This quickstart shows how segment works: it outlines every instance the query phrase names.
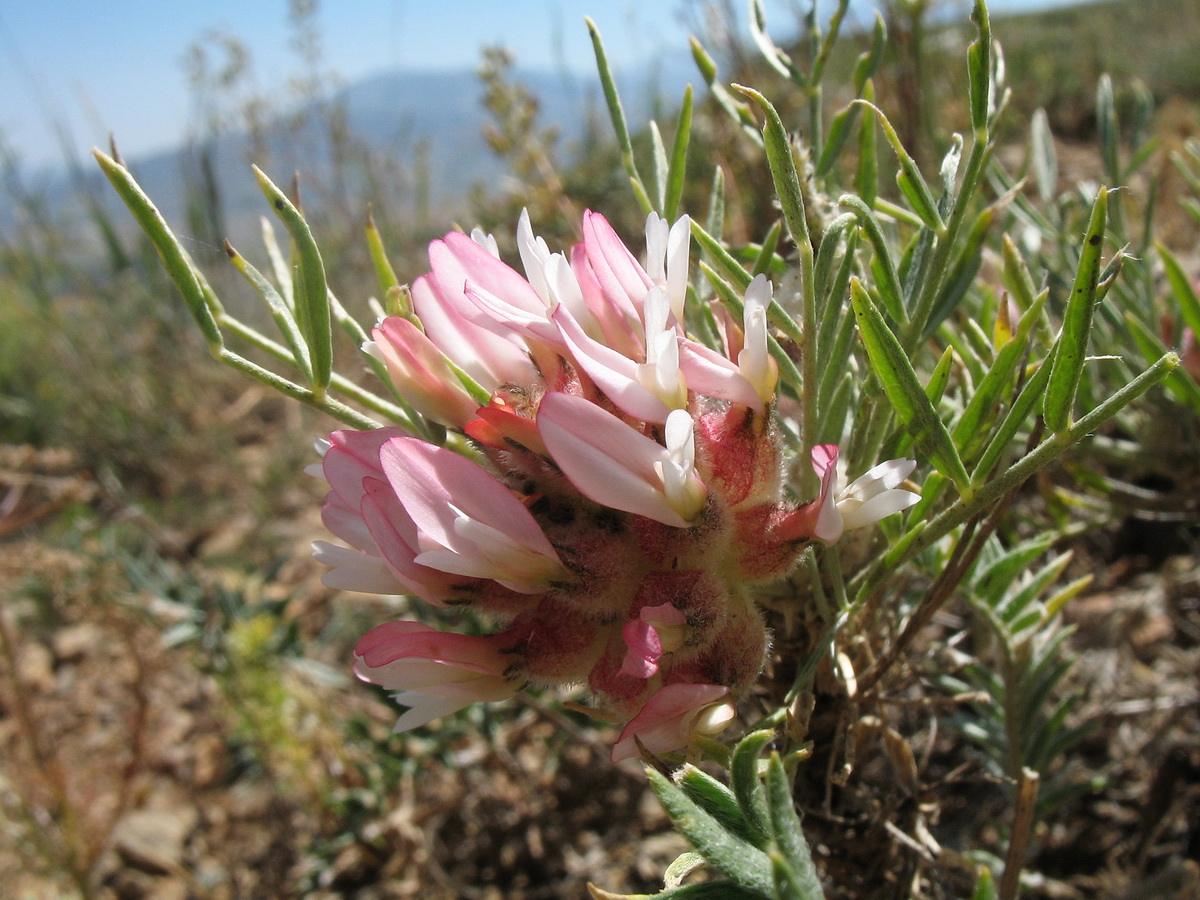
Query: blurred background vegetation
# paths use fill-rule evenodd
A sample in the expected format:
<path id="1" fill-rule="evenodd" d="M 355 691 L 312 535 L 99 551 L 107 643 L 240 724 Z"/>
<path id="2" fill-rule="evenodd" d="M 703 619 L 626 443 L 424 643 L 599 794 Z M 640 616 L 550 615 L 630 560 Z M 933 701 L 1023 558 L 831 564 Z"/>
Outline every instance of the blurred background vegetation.
<path id="1" fill-rule="evenodd" d="M 0 245 L 0 878 L 20 897 L 578 897 L 587 878 L 630 890 L 657 890 L 663 865 L 681 850 L 636 776 L 609 768 L 605 735 L 537 697 L 468 712 L 408 735 L 390 736 L 393 711 L 347 678 L 349 650 L 361 632 L 396 611 L 395 600 L 341 596 L 322 587 L 307 542 L 320 535 L 320 481 L 300 473 L 329 422 L 213 364 L 148 245 L 94 174 L 76 165 L 66 191 L 32 184 L 9 150 L 1 159 L 6 210 Z M 396 159 L 359 134 L 333 74 L 323 70 L 309 4 L 295 4 L 293 24 L 302 51 L 295 88 L 306 101 L 286 112 L 247 92 L 241 78 L 249 51 L 233 37 L 199 40 L 187 57 L 196 121 L 180 166 L 159 175 L 186 187 L 176 212 L 192 252 L 239 317 L 264 317 L 220 249 L 227 236 L 257 252 L 257 211 L 231 183 L 251 184 L 250 161 L 276 176 L 293 170 L 338 298 L 364 320 L 376 282 L 362 234 L 370 207 L 402 281 L 423 273 L 425 243 L 457 225 L 493 230 L 509 259 L 517 214 L 523 206 L 551 245 L 573 241 L 582 209 L 599 208 L 626 237 L 641 234 L 642 218 L 599 107 L 569 140 L 502 48 L 484 51 L 475 93 L 488 118 L 484 136 L 504 177 L 460 185 L 456 197 L 431 182 L 428 145 Z M 1060 189 L 1105 176 L 1097 129 L 1097 80 L 1110 73 L 1129 148 L 1151 146 L 1159 236 L 1194 277 L 1198 270 L 1196 214 L 1175 199 L 1191 190 L 1186 142 L 1200 131 L 1200 7 L 1188 0 L 1108 0 L 994 19 L 1017 109 L 1008 119 L 1013 169 L 1027 166 L 1027 121 L 1042 107 L 1057 139 Z M 966 17 L 930 0 L 893 0 L 883 9 L 892 43 L 877 75 L 877 99 L 926 170 L 941 158 L 951 132 L 969 127 L 962 53 L 969 34 Z M 696 109 L 689 171 L 723 170 L 728 192 L 725 237 L 735 246 L 760 241 L 777 215 L 762 160 L 708 97 Z M 1197 747 L 1181 745 L 1160 767 L 1128 774 L 1125 828 L 1169 828 L 1172 792 L 1200 779 Z M 719 8 L 701 42 L 718 58 L 722 81 L 754 84 L 770 96 L 780 79 L 722 28 Z M 837 48 L 826 83 L 843 85 L 870 36 L 850 34 Z M 683 83 L 638 99 L 638 109 L 670 123 Z M 1176 551 L 1196 551 L 1182 539 L 1197 513 L 1185 505 L 1168 521 Z M 1130 563 L 1113 531 L 1104 565 L 1155 568 L 1167 555 Z M 1153 839 L 1121 848 L 1114 865 L 1143 869 Z M 683 208 L 707 207 L 708 175 L 688 179 Z M 781 90 L 777 102 L 786 122 L 802 120 Z M 634 142 L 649 153 L 651 135 L 643 129 Z M 977 672 L 979 690 L 1003 690 Z"/>

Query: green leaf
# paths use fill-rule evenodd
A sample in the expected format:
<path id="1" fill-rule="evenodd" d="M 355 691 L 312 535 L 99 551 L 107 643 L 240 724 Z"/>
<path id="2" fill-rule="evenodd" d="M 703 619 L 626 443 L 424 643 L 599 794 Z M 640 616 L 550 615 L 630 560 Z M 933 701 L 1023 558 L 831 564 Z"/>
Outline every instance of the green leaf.
<path id="1" fill-rule="evenodd" d="M 721 880 L 684 886 L 664 891 L 654 895 L 647 900 L 773 900 L 773 896 L 743 886 L 731 881 Z"/>
<path id="2" fill-rule="evenodd" d="M 953 348 L 947 347 L 940 358 L 934 369 L 926 386 L 925 391 L 930 403 L 936 406 L 940 401 L 950 381 L 954 356 Z"/>
<path id="3" fill-rule="evenodd" d="M 777 851 L 772 851 L 770 855 L 775 881 L 775 900 L 807 900 L 794 870 L 787 859 Z"/>
<path id="4" fill-rule="evenodd" d="M 996 885 L 991 870 L 985 866 L 980 866 L 977 877 L 971 900 L 997 900 L 998 896 Z"/>
<path id="5" fill-rule="evenodd" d="M 1037 291 L 1027 265 L 1009 235 L 1005 234 L 1002 239 L 1003 271 L 1005 285 L 1014 296 L 1022 310 L 1027 310 L 1034 302 Z"/>
<path id="6" fill-rule="evenodd" d="M 850 194 L 841 195 L 838 202 L 839 206 L 854 213 L 874 250 L 874 259 L 878 262 L 879 270 L 878 286 L 883 304 L 890 317 L 899 325 L 907 321 L 903 306 L 903 291 L 892 254 L 890 246 L 874 213 L 861 198 Z"/>
<path id="7" fill-rule="evenodd" d="M 667 777 L 653 768 L 647 768 L 647 775 L 652 788 L 678 831 L 691 842 L 710 864 L 740 885 L 770 897 L 773 890 L 773 875 L 769 858 L 764 852 L 731 833 L 716 819 L 703 809 Z"/>
<path id="8" fill-rule="evenodd" d="M 904 147 L 897 132 L 882 111 L 871 102 L 856 99 L 855 103 L 864 105 L 873 111 L 896 155 L 900 168 L 896 176 L 897 184 L 909 203 L 910 207 L 927 227 L 940 234 L 944 231 L 945 225 L 938 211 L 932 192 L 914 160 Z"/>
<path id="9" fill-rule="evenodd" d="M 715 235 L 718 239 L 723 232 L 725 206 L 725 186 L 723 170 L 720 166 L 714 166 L 713 177 L 710 192 L 709 208 L 705 224 L 705 230 L 708 235 Z"/>
<path id="10" fill-rule="evenodd" d="M 1097 194 L 1086 233 L 1072 290 L 1064 315 L 1063 325 L 1057 341 L 1043 406 L 1043 416 L 1048 427 L 1055 433 L 1061 433 L 1070 427 L 1073 408 L 1085 362 L 1100 273 L 1100 262 L 1107 217 L 1107 189 L 1102 187 Z"/>
<path id="11" fill-rule="evenodd" d="M 1112 184 L 1120 184 L 1123 180 L 1119 159 L 1119 133 L 1112 80 L 1106 72 L 1101 75 L 1097 85 L 1096 108 L 1096 120 L 1102 160 L 1104 165 L 1106 179 Z"/>
<path id="12" fill-rule="evenodd" d="M 666 181 L 665 197 L 663 208 L 663 217 L 672 222 L 677 216 L 685 182 L 686 166 L 693 110 L 693 93 L 691 85 L 687 85 L 676 124 L 676 129 Z"/>
<path id="13" fill-rule="evenodd" d="M 980 486 L 987 478 L 1012 440 L 1026 423 L 1036 404 L 1042 400 L 1050 371 L 1049 360 L 1044 360 L 1035 370 L 1023 387 L 1004 418 L 991 436 L 974 469 L 973 482 Z"/>
<path id="14" fill-rule="evenodd" d="M 767 833 L 759 829 L 747 819 L 732 790 L 697 768 L 685 767 L 676 776 L 676 782 L 692 800 L 722 824 L 726 829 L 760 849 L 765 849 Z"/>
<path id="15" fill-rule="evenodd" d="M 1031 144 L 1032 166 L 1040 198 L 1046 206 L 1051 206 L 1057 193 L 1058 168 L 1056 152 L 1045 109 L 1039 107 L 1034 113 L 1031 122 Z"/>
<path id="16" fill-rule="evenodd" d="M 297 323 L 308 347 L 312 370 L 311 387 L 318 400 L 322 398 L 330 382 L 332 371 L 332 332 L 327 284 L 324 267 L 317 245 L 303 216 L 287 196 L 258 167 L 253 168 L 261 189 L 293 239 L 296 256 L 295 261 L 297 277 L 295 302 Z"/>
<path id="17" fill-rule="evenodd" d="M 655 121 L 651 120 L 649 124 L 649 131 L 651 138 L 653 169 L 654 205 L 656 210 L 662 210 L 665 206 L 667 174 L 669 166 L 665 148 L 660 129 Z"/>
<path id="18" fill-rule="evenodd" d="M 836 114 L 831 122 L 815 168 L 816 175 L 822 177 L 828 174 L 843 150 L 860 116 L 859 104 L 851 103 Z"/>
<path id="19" fill-rule="evenodd" d="M 1164 245 L 1156 245 L 1169 284 L 1184 321 L 1196 336 L 1200 340 L 1200 299 L 1190 279 L 1177 259 Z"/>
<path id="20" fill-rule="evenodd" d="M 974 495 L 966 471 L 948 431 L 940 419 L 918 380 L 909 358 L 858 280 L 851 278 L 851 296 L 856 318 L 869 361 L 888 399 L 903 424 L 908 428 L 935 468 L 952 481 L 965 500 Z"/>
<path id="21" fill-rule="evenodd" d="M 760 249 L 751 271 L 752 275 L 766 274 L 769 276 L 775 254 L 782 232 L 782 223 L 778 219 L 772 225 L 763 241 Z"/>
<path id="22" fill-rule="evenodd" d="M 211 352 L 217 354 L 224 345 L 209 299 L 206 295 L 197 269 L 161 214 L 141 188 L 126 167 L 97 149 L 93 154 L 104 173 L 153 245 L 168 273 L 202 332 Z"/>
<path id="23" fill-rule="evenodd" d="M 400 283 L 392 267 L 383 244 L 381 235 L 376 225 L 371 208 L 368 206 L 366 233 L 367 244 L 369 253 L 381 291 L 381 297 L 386 297 L 393 288 L 398 287 Z"/>
<path id="24" fill-rule="evenodd" d="M 693 58 L 713 98 L 732 120 L 740 125 L 743 131 L 755 145 L 761 147 L 763 140 L 749 105 L 733 97 L 724 85 L 717 80 L 717 70 L 715 62 L 699 42 L 693 36 L 690 40 Z"/>
<path id="25" fill-rule="evenodd" d="M 849 316 L 844 315 L 850 276 L 853 270 L 858 239 L 854 216 L 844 214 L 834 220 L 823 235 L 814 271 L 814 290 L 818 306 L 817 317 L 819 324 L 817 338 L 818 366 L 822 372 L 822 383 L 830 365 L 841 366 L 849 352 L 851 334 L 842 339 L 841 334 L 849 327 Z M 831 271 L 840 236 L 849 229 L 849 233 L 837 272 Z"/>
<path id="26" fill-rule="evenodd" d="M 664 873 L 664 884 L 668 887 L 678 886 L 682 880 L 692 872 L 704 866 L 705 862 L 703 856 L 694 850 L 690 850 L 682 853 L 668 866 Z"/>
<path id="27" fill-rule="evenodd" d="M 862 119 L 859 136 L 858 161 L 854 185 L 857 193 L 867 208 L 873 208 L 876 204 L 878 189 L 878 164 L 877 135 L 874 117 L 869 116 Z M 870 103 L 874 101 L 874 86 L 872 81 L 868 80 L 862 92 L 862 98 Z"/>
<path id="28" fill-rule="evenodd" d="M 777 111 L 763 95 L 754 89 L 739 85 L 732 86 L 751 99 L 763 110 L 766 121 L 763 132 L 764 145 L 777 196 L 792 238 L 798 245 L 811 246 L 805 211 L 805 205 L 788 134 Z"/>
<path id="29" fill-rule="evenodd" d="M 1164 381 L 1164 387 L 1174 396 L 1177 401 L 1189 407 L 1200 417 L 1200 386 L 1185 370 L 1179 369 L 1170 374 Z M 1167 349 L 1160 339 L 1142 322 L 1131 312 L 1126 312 L 1125 323 L 1135 344 L 1144 358 L 1153 359 L 1161 356 Z"/>
<path id="30" fill-rule="evenodd" d="M 758 770 L 760 755 L 763 749 L 775 736 L 774 730 L 763 730 L 751 733 L 741 740 L 734 749 L 730 767 L 730 776 L 733 793 L 748 822 L 761 834 L 767 835 L 771 832 L 765 796 Z"/>
<path id="31" fill-rule="evenodd" d="M 975 282 L 983 257 L 983 246 L 995 215 L 995 210 L 989 207 L 979 214 L 942 284 L 923 331 L 923 337 L 927 339 L 953 311 Z"/>
<path id="32" fill-rule="evenodd" d="M 798 86 L 803 87 L 807 81 L 806 77 L 794 64 L 788 54 L 776 45 L 767 33 L 764 8 L 761 0 L 752 0 L 750 7 L 750 30 L 752 39 L 764 59 L 770 67 L 783 76 L 791 80 Z"/>
<path id="33" fill-rule="evenodd" d="M 872 40 L 871 47 L 860 55 L 856 61 L 853 76 L 854 89 L 857 95 L 863 96 L 866 85 L 875 72 L 882 57 L 886 44 L 887 31 L 885 21 L 882 14 L 876 10 L 872 34 Z"/>
<path id="34" fill-rule="evenodd" d="M 728 282 L 737 293 L 743 293 L 751 281 L 753 277 L 722 244 L 697 222 L 693 220 L 691 229 L 693 238 L 697 241 L 703 253 L 712 264 L 712 269 Z"/>
<path id="35" fill-rule="evenodd" d="M 790 784 L 778 754 L 773 752 L 768 760 L 766 778 L 766 791 L 773 841 L 788 865 L 791 883 L 798 889 L 798 896 L 806 900 L 816 900 L 825 896 L 807 843 L 802 832 L 800 817 L 796 812 Z"/>
<path id="36" fill-rule="evenodd" d="M 992 102 L 991 94 L 992 86 L 992 43 L 989 14 L 984 0 L 975 0 L 971 19 L 976 23 L 978 38 L 968 47 L 968 67 L 969 91 L 972 126 L 978 136 L 987 131 Z"/>
<path id="37" fill-rule="evenodd" d="M 290 308 L 272 284 L 253 266 L 226 240 L 225 250 L 235 268 L 242 274 L 268 306 L 271 313 L 292 355 L 293 362 L 308 382 L 312 380 L 312 371 L 307 345 L 294 319 Z"/>
<path id="38" fill-rule="evenodd" d="M 1046 294 L 1042 294 L 1038 299 L 1022 316 L 1015 335 L 1000 350 L 995 361 L 982 380 L 978 382 L 965 410 L 952 431 L 952 438 L 965 459 L 972 459 L 990 437 L 992 422 L 988 419 L 998 413 L 1001 394 L 1010 381 L 1015 370 L 1027 352 L 1027 343 L 1029 332 L 1040 316 Z"/>
<path id="39" fill-rule="evenodd" d="M 838 0 L 836 8 L 830 18 L 827 30 L 820 42 L 819 49 L 813 61 L 809 78 L 812 85 L 817 85 L 822 79 L 824 68 L 836 42 L 849 5 L 849 0 Z M 814 4 L 811 11 L 813 25 L 811 29 L 812 37 L 816 37 L 818 33 L 815 24 L 816 5 Z"/>
<path id="40" fill-rule="evenodd" d="M 625 116 L 600 33 L 594 22 L 585 16 L 585 22 L 590 34 L 598 72 L 605 99 L 620 151 L 623 165 L 629 177 L 636 196 L 647 214 L 652 209 L 647 191 L 637 168 L 633 147 Z"/>

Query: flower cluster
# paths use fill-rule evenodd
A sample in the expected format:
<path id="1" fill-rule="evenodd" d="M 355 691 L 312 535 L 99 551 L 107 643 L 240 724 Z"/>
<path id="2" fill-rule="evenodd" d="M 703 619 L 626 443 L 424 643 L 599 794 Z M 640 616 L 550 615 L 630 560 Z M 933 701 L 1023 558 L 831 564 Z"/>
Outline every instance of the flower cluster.
<path id="1" fill-rule="evenodd" d="M 742 322 L 718 314 L 724 342 L 720 352 L 690 338 L 683 328 L 691 227 L 686 217 L 671 225 L 652 213 L 647 223 L 645 266 L 631 254 L 602 215 L 585 213 L 581 241 L 566 255 L 551 252 L 522 215 L 516 236 L 525 276 L 501 261 L 489 236 L 452 233 L 429 246 L 431 271 L 412 284 L 412 315 L 383 319 L 365 349 L 384 363 L 399 392 L 425 417 L 469 438 L 469 453 L 427 443 L 397 428 L 333 433 L 321 466 L 331 488 L 323 510 L 324 523 L 345 545 L 317 542 L 317 558 L 330 568 L 324 583 L 336 588 L 413 596 L 438 607 L 469 607 L 497 626 L 487 637 L 445 633 L 416 622 L 390 622 L 362 638 L 354 656 L 357 676 L 393 691 L 405 708 L 397 729 L 413 728 L 473 702 L 511 697 L 526 684 L 583 683 L 606 711 L 626 724 L 612 754 L 617 761 L 637 754 L 635 738 L 654 753 L 679 749 L 695 735 L 722 731 L 763 665 L 769 637 L 751 592 L 754 585 L 784 576 L 809 541 L 837 542 L 842 533 L 912 505 L 917 495 L 896 488 L 916 464 L 906 459 L 886 462 L 838 493 L 835 445 L 814 447 L 812 463 L 822 489 L 807 505 L 785 500 L 775 400 L 777 369 L 766 339 L 772 285 L 761 275 L 746 290 Z"/>

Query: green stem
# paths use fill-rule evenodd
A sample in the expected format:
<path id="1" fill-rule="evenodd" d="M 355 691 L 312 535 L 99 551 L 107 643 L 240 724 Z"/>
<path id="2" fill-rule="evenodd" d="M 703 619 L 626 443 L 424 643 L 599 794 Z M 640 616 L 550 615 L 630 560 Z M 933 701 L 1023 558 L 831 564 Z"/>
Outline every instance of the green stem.
<path id="1" fill-rule="evenodd" d="M 300 386 L 222 347 L 215 357 L 221 362 L 256 379 L 274 390 L 330 415 L 339 421 L 358 429 L 368 430 L 380 427 L 380 423 L 366 416 L 352 408 L 323 394 L 319 396 L 311 389 Z"/>
<path id="2" fill-rule="evenodd" d="M 417 430 L 403 410 L 359 386 L 343 376 L 333 372 L 330 382 L 331 387 L 355 402 L 410 430 Z M 287 348 L 234 318 L 224 315 L 219 318 L 220 326 L 239 336 L 255 347 L 288 364 L 295 365 L 295 361 Z M 360 427 L 374 428 L 380 424 L 361 416 L 362 421 L 374 423 Z M 227 356 L 214 354 L 217 359 L 227 363 Z M 276 375 L 283 384 L 293 384 Z"/>
<path id="3" fill-rule="evenodd" d="M 942 284 L 950 269 L 950 256 L 960 232 L 981 174 L 992 153 L 988 135 L 986 131 L 976 136 L 969 155 L 962 182 L 956 195 L 944 233 L 940 235 L 928 272 L 934 276 L 923 279 L 917 301 L 912 310 L 907 333 L 902 336 L 902 344 L 911 354 L 921 340 L 935 300 Z"/>
<path id="4" fill-rule="evenodd" d="M 879 583 L 893 570 L 909 561 L 1027 479 L 1114 416 L 1122 409 L 1168 376 L 1179 364 L 1179 357 L 1173 351 L 1166 354 L 1140 375 L 1065 431 L 1051 436 L 1003 473 L 980 487 L 969 500 L 961 498 L 933 519 L 916 527 L 888 553 L 851 579 L 851 588 L 857 588 L 854 606 L 859 606 L 879 587 Z"/>

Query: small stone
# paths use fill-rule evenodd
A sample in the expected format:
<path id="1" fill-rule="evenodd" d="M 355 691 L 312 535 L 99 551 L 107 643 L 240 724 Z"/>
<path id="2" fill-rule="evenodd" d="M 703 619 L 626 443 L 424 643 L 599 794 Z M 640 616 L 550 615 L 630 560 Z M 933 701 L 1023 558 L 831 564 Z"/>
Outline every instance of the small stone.
<path id="1" fill-rule="evenodd" d="M 197 823 L 198 816 L 194 807 L 181 805 L 163 809 L 132 810 L 120 819 L 114 830 L 113 840 L 115 849 L 131 865 L 148 872 L 177 875 L 183 872 L 182 864 L 185 842 Z"/>
<path id="2" fill-rule="evenodd" d="M 54 635 L 52 642 L 55 657 L 59 664 L 77 662 L 103 644 L 103 637 L 101 629 L 89 622 L 63 628 Z"/>
<path id="3" fill-rule="evenodd" d="M 18 683 L 26 690 L 32 690 L 39 693 L 52 691 L 55 682 L 52 665 L 52 656 L 50 650 L 40 643 L 30 642 L 18 647 Z"/>

